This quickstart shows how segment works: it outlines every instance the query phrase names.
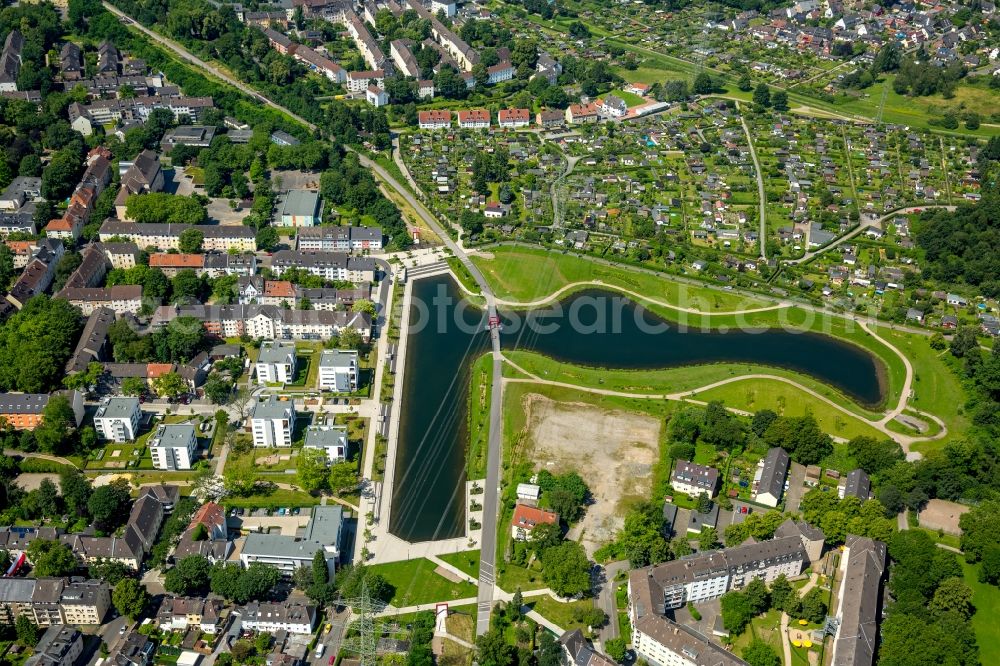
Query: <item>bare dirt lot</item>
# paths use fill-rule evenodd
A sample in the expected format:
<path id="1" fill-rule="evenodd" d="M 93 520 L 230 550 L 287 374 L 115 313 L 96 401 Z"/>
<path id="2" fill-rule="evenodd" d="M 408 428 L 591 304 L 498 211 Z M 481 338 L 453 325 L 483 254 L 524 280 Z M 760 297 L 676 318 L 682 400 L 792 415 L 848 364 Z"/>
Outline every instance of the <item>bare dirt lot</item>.
<path id="1" fill-rule="evenodd" d="M 931 499 L 919 514 L 919 526 L 934 530 L 940 530 L 953 535 L 960 535 L 959 519 L 962 514 L 969 511 L 969 507 L 945 500 Z"/>
<path id="2" fill-rule="evenodd" d="M 530 454 L 537 469 L 546 469 L 554 473 L 577 471 L 589 486 L 595 502 L 587 508 L 585 518 L 573 529 L 571 536 L 580 535 L 580 542 L 591 556 L 597 548 L 612 540 L 622 526 L 628 504 L 648 496 L 651 487 L 652 469 L 657 459 L 661 424 L 657 418 L 622 411 L 604 410 L 586 404 L 557 402 L 536 394 L 529 394 L 525 398 Z"/>

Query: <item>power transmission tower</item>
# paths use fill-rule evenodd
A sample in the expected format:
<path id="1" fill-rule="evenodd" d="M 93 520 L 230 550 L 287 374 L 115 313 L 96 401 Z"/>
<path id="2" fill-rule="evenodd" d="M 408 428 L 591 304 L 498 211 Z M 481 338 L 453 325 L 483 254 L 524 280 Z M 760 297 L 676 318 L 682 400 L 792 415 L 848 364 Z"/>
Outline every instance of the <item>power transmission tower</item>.
<path id="1" fill-rule="evenodd" d="M 343 601 L 358 618 L 357 625 L 359 636 L 346 639 L 342 645 L 342 650 L 355 653 L 359 656 L 361 666 L 376 666 L 377 660 L 377 645 L 378 637 L 375 632 L 374 615 L 383 609 L 385 604 L 378 600 L 371 599 L 366 582 L 362 582 L 360 598 Z"/>

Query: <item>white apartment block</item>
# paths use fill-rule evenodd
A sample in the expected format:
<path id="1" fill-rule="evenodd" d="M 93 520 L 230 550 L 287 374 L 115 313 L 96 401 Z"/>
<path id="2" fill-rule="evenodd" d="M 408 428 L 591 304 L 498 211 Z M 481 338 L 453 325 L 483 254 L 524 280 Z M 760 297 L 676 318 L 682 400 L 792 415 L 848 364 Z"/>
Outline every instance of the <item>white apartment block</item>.
<path id="1" fill-rule="evenodd" d="M 289 383 L 294 381 L 297 363 L 295 346 L 293 342 L 271 341 L 265 341 L 261 345 L 255 368 L 258 384 L 275 383 Z"/>
<path id="2" fill-rule="evenodd" d="M 318 377 L 318 385 L 320 389 L 343 393 L 349 393 L 358 390 L 359 357 L 357 352 L 352 350 L 324 350 L 321 354 Z"/>
<path id="3" fill-rule="evenodd" d="M 132 441 L 136 438 L 141 416 L 140 404 L 138 398 L 123 396 L 104 398 L 96 412 L 94 418 L 94 426 L 98 435 L 107 440 L 118 442 Z"/>
<path id="4" fill-rule="evenodd" d="M 255 404 L 251 417 L 251 422 L 254 446 L 259 448 L 290 447 L 292 443 L 292 433 L 295 417 L 294 402 L 289 399 L 279 399 L 276 395 L 272 395 L 267 398 L 259 401 Z"/>
<path id="5" fill-rule="evenodd" d="M 318 425 L 312 425 L 307 428 L 304 447 L 322 450 L 325 454 L 330 465 L 346 461 L 348 443 L 346 427 L 340 426 Z"/>
<path id="6" fill-rule="evenodd" d="M 186 470 L 192 468 L 192 463 L 197 446 L 194 425 L 189 423 L 181 424 L 166 424 L 160 425 L 148 442 L 154 468 L 165 470 Z"/>

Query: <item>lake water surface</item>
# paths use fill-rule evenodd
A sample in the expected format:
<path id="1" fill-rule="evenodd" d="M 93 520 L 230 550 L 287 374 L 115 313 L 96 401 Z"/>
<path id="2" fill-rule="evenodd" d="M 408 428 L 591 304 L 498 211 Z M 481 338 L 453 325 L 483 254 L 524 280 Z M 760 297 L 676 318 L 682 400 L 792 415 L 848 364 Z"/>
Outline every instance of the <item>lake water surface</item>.
<path id="1" fill-rule="evenodd" d="M 780 367 L 806 374 L 836 388 L 864 405 L 874 406 L 884 399 L 885 383 L 883 366 L 867 350 L 826 335 L 778 330 L 711 332 L 690 329 L 684 333 L 616 292 L 588 290 L 565 297 L 558 310 L 503 314 L 502 349 L 534 351 L 563 362 L 589 366 L 643 370 L 720 362 L 749 363 Z M 389 531 L 412 542 L 451 538 L 464 534 L 465 449 L 467 441 L 467 403 L 471 362 L 490 349 L 483 312 L 470 307 L 456 308 L 461 292 L 448 275 L 416 280 L 412 285 L 413 302 L 427 304 L 430 310 L 411 309 L 404 375 L 404 385 Z"/>

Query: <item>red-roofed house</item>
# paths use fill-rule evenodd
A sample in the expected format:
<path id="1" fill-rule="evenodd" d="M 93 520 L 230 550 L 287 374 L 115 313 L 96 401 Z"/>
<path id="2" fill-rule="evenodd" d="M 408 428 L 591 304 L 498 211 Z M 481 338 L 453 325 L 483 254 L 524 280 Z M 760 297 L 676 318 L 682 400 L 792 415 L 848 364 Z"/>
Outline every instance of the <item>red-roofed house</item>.
<path id="1" fill-rule="evenodd" d="M 451 112 L 447 110 L 428 110 L 418 112 L 418 123 L 420 129 L 428 129 L 432 130 L 449 128 L 451 125 Z"/>
<path id="2" fill-rule="evenodd" d="M 272 305 L 281 306 L 286 303 L 293 306 L 297 303 L 297 297 L 295 286 L 290 281 L 276 280 L 267 280 L 264 284 L 264 291 L 260 302 L 265 305 Z"/>
<path id="3" fill-rule="evenodd" d="M 510 128 L 514 129 L 529 126 L 531 118 L 530 109 L 503 109 L 498 112 L 498 123 L 501 128 Z"/>
<path id="4" fill-rule="evenodd" d="M 574 124 L 598 122 L 599 114 L 599 108 L 597 104 L 593 103 L 587 104 L 574 104 L 569 106 L 566 111 L 566 119 L 567 123 Z"/>
<path id="5" fill-rule="evenodd" d="M 559 520 L 558 514 L 552 512 L 522 504 L 518 504 L 515 509 L 514 515 L 511 523 L 512 535 L 515 540 L 524 541 L 528 538 L 534 528 L 540 524 L 558 524 Z"/>
<path id="6" fill-rule="evenodd" d="M 188 529 L 193 529 L 199 524 L 203 525 L 206 529 L 208 539 L 227 539 L 226 513 L 225 508 L 220 505 L 213 502 L 207 502 L 198 509 L 193 516 Z"/>
<path id="7" fill-rule="evenodd" d="M 149 264 L 150 268 L 158 268 L 168 277 L 174 277 L 180 271 L 186 269 L 190 269 L 200 274 L 204 266 L 205 257 L 201 254 L 156 253 L 149 256 Z"/>
<path id="8" fill-rule="evenodd" d="M 624 88 L 625 92 L 629 92 L 641 96 L 645 96 L 649 93 L 651 86 L 647 84 L 643 83 L 633 83 Z"/>
<path id="9" fill-rule="evenodd" d="M 467 129 L 486 129 L 490 127 L 491 123 L 491 119 L 490 112 L 486 109 L 473 109 L 458 111 L 458 119 L 459 127 Z"/>

